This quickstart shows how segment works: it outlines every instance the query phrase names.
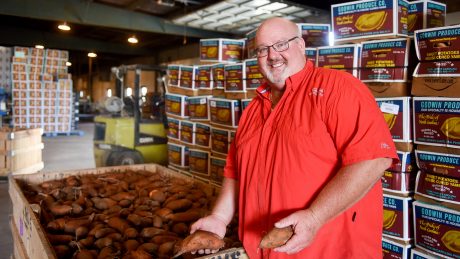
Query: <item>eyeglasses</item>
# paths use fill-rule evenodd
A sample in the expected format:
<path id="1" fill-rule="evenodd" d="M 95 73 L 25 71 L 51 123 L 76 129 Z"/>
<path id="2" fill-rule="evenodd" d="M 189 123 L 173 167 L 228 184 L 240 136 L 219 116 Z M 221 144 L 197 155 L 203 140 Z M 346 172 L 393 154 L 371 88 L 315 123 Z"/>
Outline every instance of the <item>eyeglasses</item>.
<path id="1" fill-rule="evenodd" d="M 261 47 L 260 47 L 255 50 L 257 58 L 258 57 L 264 57 L 268 55 L 269 49 L 271 46 L 275 51 L 280 52 L 282 52 L 287 50 L 288 48 L 289 50 L 289 42 L 299 37 L 297 36 L 296 36 L 292 38 L 284 41 L 280 41 L 269 46 Z"/>

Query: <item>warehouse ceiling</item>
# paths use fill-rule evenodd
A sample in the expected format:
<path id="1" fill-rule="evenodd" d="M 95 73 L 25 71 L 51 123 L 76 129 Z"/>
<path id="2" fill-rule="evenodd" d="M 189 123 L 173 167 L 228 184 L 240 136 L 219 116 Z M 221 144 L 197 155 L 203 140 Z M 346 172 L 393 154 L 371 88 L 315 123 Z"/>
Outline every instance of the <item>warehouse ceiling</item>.
<path id="1" fill-rule="evenodd" d="M 88 59 L 86 55 L 88 51 L 98 52 L 97 63 L 102 66 L 119 65 L 134 57 L 155 56 L 159 51 L 199 41 L 200 38 L 230 37 L 243 37 L 244 33 L 254 28 L 264 19 L 275 16 L 287 17 L 295 22 L 330 23 L 330 4 L 349 2 L 345 0 L 312 0 L 308 1 L 258 0 L 227 0 L 223 1 L 207 0 L 19 0 L 2 0 L 0 7 L 0 29 L 2 33 L 0 45 L 7 46 L 33 46 L 41 44 L 48 48 L 65 49 L 69 50 L 72 63 L 76 65 L 71 68 L 72 73 L 85 73 Z M 448 12 L 460 11 L 458 0 L 440 0 L 448 5 Z M 73 30 L 66 32 L 58 31 L 57 25 L 64 22 L 71 26 Z M 140 40 L 137 45 L 128 44 L 127 37 L 134 35 Z"/>

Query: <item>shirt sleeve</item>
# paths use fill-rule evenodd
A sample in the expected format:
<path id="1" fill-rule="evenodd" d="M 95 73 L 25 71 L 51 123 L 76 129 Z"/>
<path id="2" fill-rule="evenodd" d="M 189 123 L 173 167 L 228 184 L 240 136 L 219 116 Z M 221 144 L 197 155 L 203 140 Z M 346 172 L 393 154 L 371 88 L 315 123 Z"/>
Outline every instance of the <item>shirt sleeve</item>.
<path id="1" fill-rule="evenodd" d="M 347 165 L 362 161 L 385 157 L 390 158 L 397 159 L 396 150 L 388 127 L 376 102 L 375 99 L 365 85 L 359 80 L 354 77 L 343 72 L 338 71 L 330 76 L 334 77 L 328 91 L 329 95 L 324 106 L 323 111 L 324 120 L 337 148 L 338 154 L 342 161 L 342 165 Z"/>
<path id="2" fill-rule="evenodd" d="M 233 179 L 238 180 L 238 177 L 236 167 L 236 162 L 235 158 L 236 154 L 235 140 L 230 144 L 230 148 L 226 158 L 226 164 L 224 170 L 224 177 Z"/>

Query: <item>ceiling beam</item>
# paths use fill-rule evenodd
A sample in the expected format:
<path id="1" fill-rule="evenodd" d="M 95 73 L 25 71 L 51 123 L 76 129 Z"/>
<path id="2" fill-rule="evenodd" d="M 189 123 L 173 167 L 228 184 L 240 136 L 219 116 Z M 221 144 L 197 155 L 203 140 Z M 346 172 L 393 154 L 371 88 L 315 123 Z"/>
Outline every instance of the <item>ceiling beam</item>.
<path id="1" fill-rule="evenodd" d="M 64 21 L 71 23 L 93 26 L 109 27 L 128 30 L 149 32 L 173 35 L 186 35 L 190 37 L 207 38 L 230 37 L 231 34 L 187 27 L 182 25 L 177 25 L 169 21 L 155 16 L 102 4 L 96 3 L 90 0 L 2 0 L 0 6 L 0 14 L 46 20 L 59 21 Z"/>
<path id="2" fill-rule="evenodd" d="M 129 55 L 151 55 L 153 50 L 146 48 L 141 48 L 123 44 L 112 43 L 105 41 L 92 40 L 65 34 L 59 34 L 28 29 L 0 24 L 0 30 L 3 35 L 9 35 L 0 38 L 0 45 L 5 45 L 34 46 L 37 44 L 41 44 L 45 46 L 45 48 L 58 48 L 62 49 L 64 45 L 66 50 L 87 51 L 94 51 L 98 53 L 109 53 Z"/>

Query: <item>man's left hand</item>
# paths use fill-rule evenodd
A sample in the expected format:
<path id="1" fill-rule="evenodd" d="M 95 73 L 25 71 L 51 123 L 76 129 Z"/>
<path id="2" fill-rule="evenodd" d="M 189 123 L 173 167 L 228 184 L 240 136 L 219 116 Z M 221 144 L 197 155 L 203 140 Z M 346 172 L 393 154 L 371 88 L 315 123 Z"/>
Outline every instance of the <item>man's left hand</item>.
<path id="1" fill-rule="evenodd" d="M 280 228 L 286 227 L 291 225 L 293 229 L 294 233 L 292 237 L 288 241 L 285 245 L 274 249 L 274 251 L 279 252 L 283 252 L 288 254 L 292 254 L 296 253 L 300 251 L 306 247 L 311 244 L 318 230 L 321 228 L 322 224 L 311 210 L 307 209 L 305 210 L 300 210 L 279 221 L 275 223 L 275 227 Z"/>

